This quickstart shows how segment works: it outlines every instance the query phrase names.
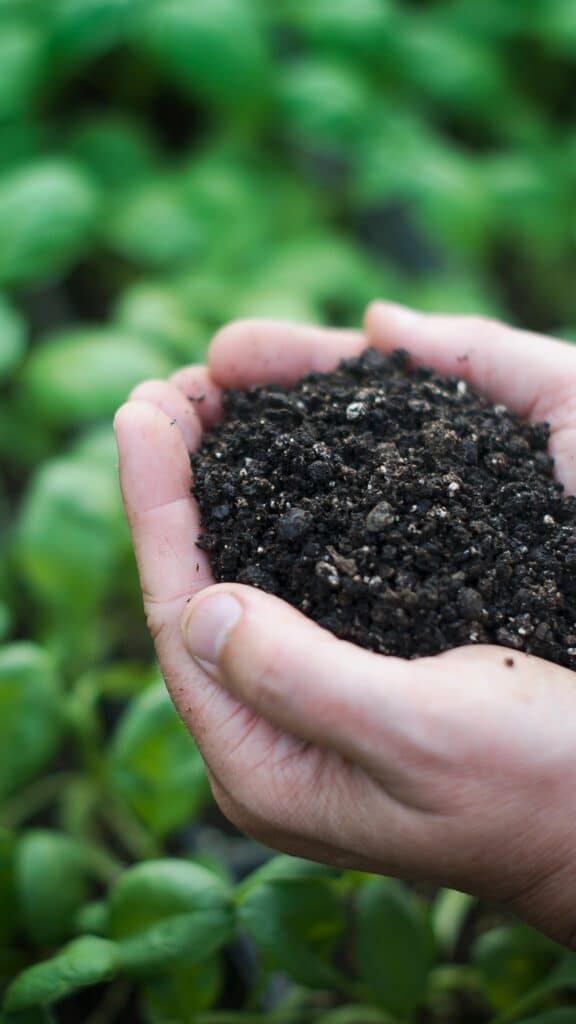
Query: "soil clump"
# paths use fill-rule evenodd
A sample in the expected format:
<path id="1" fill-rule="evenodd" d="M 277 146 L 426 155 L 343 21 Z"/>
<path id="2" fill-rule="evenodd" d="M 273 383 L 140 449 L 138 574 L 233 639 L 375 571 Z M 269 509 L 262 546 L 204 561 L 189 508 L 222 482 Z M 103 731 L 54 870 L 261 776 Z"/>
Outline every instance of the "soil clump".
<path id="1" fill-rule="evenodd" d="M 192 456 L 194 491 L 200 506 L 203 530 L 199 545 L 208 552 L 215 579 L 250 584 L 281 597 L 339 637 L 375 651 L 409 658 L 433 654 L 465 644 L 494 644 L 533 654 L 576 669 L 576 498 L 566 495 L 553 476 L 553 462 L 548 453 L 549 425 L 528 423 L 473 391 L 465 381 L 412 366 L 402 350 L 385 356 L 370 348 L 329 374 L 311 373 L 292 387 L 268 386 L 224 393 L 224 421 L 206 435 L 201 450 Z"/>

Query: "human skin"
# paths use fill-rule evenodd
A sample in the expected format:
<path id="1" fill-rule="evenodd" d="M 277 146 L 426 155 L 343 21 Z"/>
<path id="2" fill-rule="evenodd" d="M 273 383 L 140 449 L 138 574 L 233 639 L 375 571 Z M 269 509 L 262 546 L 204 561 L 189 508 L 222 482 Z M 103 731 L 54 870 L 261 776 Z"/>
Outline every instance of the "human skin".
<path id="1" fill-rule="evenodd" d="M 262 321 L 242 321 L 223 328 L 210 343 L 206 367 L 186 367 L 168 380 L 139 384 L 115 418 L 121 485 L 138 564 L 148 624 L 170 695 L 205 759 L 214 795 L 226 815 L 240 828 L 268 845 L 305 858 L 462 889 L 499 903 L 561 942 L 572 946 L 576 930 L 576 675 L 544 660 L 515 652 L 492 646 L 469 646 L 411 661 L 374 654 L 335 637 L 279 599 L 243 585 L 214 584 L 206 555 L 195 546 L 200 516 L 192 494 L 188 452 L 200 445 L 203 427 L 218 421 L 221 388 L 272 382 L 292 383 L 310 369 L 328 371 L 369 344 L 386 351 L 403 346 L 414 360 L 447 374 L 458 374 L 491 399 L 534 421 L 549 420 L 557 476 L 569 493 L 576 493 L 576 347 L 479 318 L 426 315 L 378 301 L 367 310 L 364 333 Z"/>

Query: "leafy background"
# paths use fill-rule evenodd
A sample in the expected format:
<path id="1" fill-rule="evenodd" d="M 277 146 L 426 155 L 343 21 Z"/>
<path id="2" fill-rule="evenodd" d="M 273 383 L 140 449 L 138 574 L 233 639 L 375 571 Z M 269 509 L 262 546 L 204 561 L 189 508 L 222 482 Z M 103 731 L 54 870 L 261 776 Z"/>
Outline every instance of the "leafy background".
<path id="1" fill-rule="evenodd" d="M 576 131 L 576 5 L 573 0 L 435 0 L 0 0 L 0 800 L 0 977 L 5 996 L 2 1023 L 145 1021 L 149 1024 L 311 1021 L 326 1024 L 574 1023 L 575 956 L 459 893 L 415 890 L 401 883 L 276 857 L 228 827 L 210 801 L 202 763 L 165 696 L 143 625 L 134 567 L 118 495 L 109 417 L 134 383 L 201 358 L 211 333 L 230 318 L 261 315 L 356 325 L 366 302 L 379 294 L 430 309 L 482 312 L 571 338 L 576 328 Z"/>

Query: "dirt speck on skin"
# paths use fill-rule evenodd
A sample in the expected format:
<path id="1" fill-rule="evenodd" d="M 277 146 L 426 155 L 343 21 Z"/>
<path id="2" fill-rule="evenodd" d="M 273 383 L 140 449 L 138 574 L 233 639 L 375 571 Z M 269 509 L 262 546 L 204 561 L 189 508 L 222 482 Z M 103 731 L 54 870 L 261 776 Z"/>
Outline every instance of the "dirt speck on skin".
<path id="1" fill-rule="evenodd" d="M 224 421 L 206 435 L 202 449 L 191 457 L 203 528 L 200 546 L 208 552 L 215 579 L 253 585 L 283 598 L 340 637 L 375 651 L 406 657 L 434 654 L 463 644 L 497 644 L 576 668 L 576 503 L 553 478 L 553 462 L 548 453 L 549 426 L 528 423 L 474 392 L 466 382 L 421 368 L 411 369 L 405 352 L 384 356 L 371 349 L 328 374 L 312 373 L 290 388 L 273 385 L 224 393 Z"/>

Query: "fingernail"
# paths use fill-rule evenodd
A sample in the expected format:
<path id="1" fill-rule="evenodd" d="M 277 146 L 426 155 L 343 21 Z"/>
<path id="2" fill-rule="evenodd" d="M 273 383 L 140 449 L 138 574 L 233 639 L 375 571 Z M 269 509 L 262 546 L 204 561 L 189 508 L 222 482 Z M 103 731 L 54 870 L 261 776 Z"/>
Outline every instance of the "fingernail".
<path id="1" fill-rule="evenodd" d="M 398 303 L 381 301 L 383 302 L 374 302 L 372 309 L 377 318 L 400 328 L 413 326 L 422 318 L 422 314 L 418 311 Z"/>
<path id="2" fill-rule="evenodd" d="M 230 631 L 239 620 L 242 610 L 239 601 L 231 595 L 215 593 L 190 606 L 183 621 L 183 632 L 187 648 L 194 658 L 213 666 L 217 665 L 221 652 Z"/>

